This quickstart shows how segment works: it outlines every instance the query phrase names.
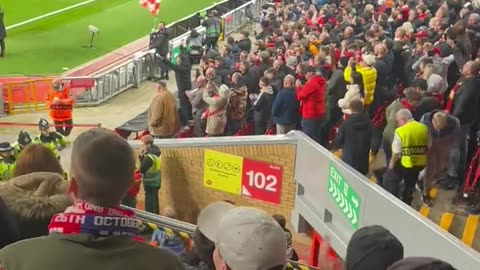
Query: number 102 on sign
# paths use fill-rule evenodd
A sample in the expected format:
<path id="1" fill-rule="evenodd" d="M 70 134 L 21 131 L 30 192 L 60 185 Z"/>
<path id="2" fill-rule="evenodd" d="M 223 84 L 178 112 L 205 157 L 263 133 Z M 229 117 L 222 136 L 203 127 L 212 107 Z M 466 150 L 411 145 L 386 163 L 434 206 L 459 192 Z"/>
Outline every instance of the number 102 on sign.
<path id="1" fill-rule="evenodd" d="M 273 165 L 268 163 L 244 159 L 242 181 L 242 195 L 249 198 L 279 205 L 281 196 L 282 168 L 279 166 Z"/>

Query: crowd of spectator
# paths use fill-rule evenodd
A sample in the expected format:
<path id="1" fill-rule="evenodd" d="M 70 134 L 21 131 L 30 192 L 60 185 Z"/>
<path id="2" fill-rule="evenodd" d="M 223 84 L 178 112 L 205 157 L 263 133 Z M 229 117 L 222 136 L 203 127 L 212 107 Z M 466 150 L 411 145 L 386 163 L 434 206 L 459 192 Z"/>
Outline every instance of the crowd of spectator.
<path id="1" fill-rule="evenodd" d="M 178 91 L 178 107 L 173 95 L 167 90 L 165 80 L 160 82 L 148 116 L 150 136 L 143 139 L 140 159 L 145 173 L 160 178 L 160 151 L 153 146 L 153 138 L 170 138 L 181 125 L 193 120 L 195 137 L 241 134 L 250 125 L 253 134 L 277 133 L 284 134 L 299 128 L 313 140 L 326 147 L 341 150 L 342 159 L 363 174 L 369 173 L 369 155 L 375 156 L 382 147 L 387 160 L 387 173 L 377 173 L 379 183 L 409 204 L 419 176 L 423 177 L 424 200 L 428 201 L 428 191 L 439 173 L 447 168 L 447 177 L 438 183 L 442 188 L 451 189 L 462 185 L 471 143 L 479 128 L 480 113 L 478 40 L 479 28 L 478 1 L 449 0 L 359 1 L 298 0 L 293 3 L 275 3 L 264 10 L 260 19 L 261 31 L 252 43 L 252 33 L 242 31 L 240 39 L 227 38 L 225 45 L 217 51 L 214 41 L 216 26 L 209 37 L 208 48 L 201 62 L 202 75 L 197 76 L 194 90 L 191 83 L 192 60 L 187 52 L 178 57 L 176 63 L 166 62 L 164 51 L 160 54 L 164 79 L 168 79 L 168 65 L 175 73 Z M 110 130 L 98 128 L 83 132 L 73 143 L 68 183 L 55 154 L 44 145 L 32 144 L 23 149 L 11 178 L 0 185 L 0 270 L 47 269 L 202 269 L 231 270 L 252 269 L 265 270 L 284 269 L 288 259 L 295 259 L 291 234 L 285 226 L 285 218 L 277 215 L 271 216 L 258 209 L 220 201 L 209 204 L 199 214 L 192 249 L 186 248 L 177 236 L 156 232 L 148 245 L 139 235 L 138 221 L 132 212 L 120 207 L 136 182 L 136 158 L 130 144 Z M 356 231 L 348 243 L 346 256 L 343 262 L 329 260 L 322 249 L 319 256 L 323 269 L 365 270 L 455 269 L 446 262 L 432 258 L 404 258 L 404 246 L 391 232 L 381 226 L 367 226 Z M 396 162 L 402 149 L 398 137 L 406 123 L 411 122 L 430 139 L 428 157 L 421 168 L 399 170 Z M 158 213 L 158 193 L 160 181 L 150 184 L 151 210 Z M 397 181 L 399 177 L 406 181 L 403 194 L 399 194 Z M 176 213 L 171 209 L 165 213 L 174 219 Z"/>
<path id="2" fill-rule="evenodd" d="M 339 152 L 342 159 L 364 175 L 370 173 L 369 165 L 382 148 L 386 158 L 386 169 L 374 171 L 378 183 L 409 204 L 420 176 L 424 203 L 430 204 L 429 189 L 434 183 L 443 189 L 460 189 L 464 183 L 466 169 L 475 149 L 476 133 L 479 129 L 479 113 L 480 96 L 476 90 L 480 86 L 478 49 L 480 25 L 477 2 L 456 0 L 380 1 L 280 1 L 267 5 L 260 16 L 260 33 L 242 31 L 237 38 L 227 37 L 223 46 L 202 48 L 203 54 L 194 87 L 191 83 L 192 65 L 197 58 L 202 38 L 196 31 L 192 32 L 184 51 L 171 66 L 176 75 L 181 125 L 186 126 L 189 119 L 193 121 L 194 136 L 200 137 L 207 136 L 281 134 L 298 129 L 323 146 Z M 425 153 L 427 157 L 405 169 L 401 154 L 402 146 L 397 135 L 400 127 L 408 124 L 410 137 L 413 129 L 422 134 L 415 122 L 420 122 L 427 126 L 428 135 L 422 143 L 429 146 Z M 395 183 L 403 179 L 407 185 L 402 194 Z M 475 205 L 469 210 L 473 213 L 480 211 L 480 206 Z M 436 151 L 445 147 L 449 151 Z"/>

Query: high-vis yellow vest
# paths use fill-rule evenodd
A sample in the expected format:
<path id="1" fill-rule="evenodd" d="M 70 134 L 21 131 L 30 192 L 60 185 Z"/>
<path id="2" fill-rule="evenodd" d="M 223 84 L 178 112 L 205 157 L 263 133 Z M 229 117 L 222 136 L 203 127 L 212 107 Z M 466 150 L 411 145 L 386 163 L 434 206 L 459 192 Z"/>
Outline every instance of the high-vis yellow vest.
<path id="1" fill-rule="evenodd" d="M 426 164 L 426 156 L 428 148 L 429 140 L 429 136 L 427 127 L 423 124 L 413 120 L 396 129 L 395 131 L 401 142 L 402 148 L 400 161 L 403 167 L 407 168 L 420 167 L 424 167 Z"/>
<path id="2" fill-rule="evenodd" d="M 144 158 L 149 158 L 151 159 L 153 164 L 152 165 L 147 171 L 145 175 L 143 176 L 143 180 L 144 186 L 160 187 L 161 185 L 161 158 L 155 155 L 151 154 L 147 154 Z"/>

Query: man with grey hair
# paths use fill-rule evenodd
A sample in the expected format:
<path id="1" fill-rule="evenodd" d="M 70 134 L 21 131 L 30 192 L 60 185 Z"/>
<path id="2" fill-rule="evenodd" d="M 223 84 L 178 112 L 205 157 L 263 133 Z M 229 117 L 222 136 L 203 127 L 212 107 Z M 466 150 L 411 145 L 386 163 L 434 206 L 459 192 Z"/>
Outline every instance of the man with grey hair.
<path id="1" fill-rule="evenodd" d="M 206 88 L 207 80 L 205 76 L 199 76 L 195 81 L 197 88 L 193 90 L 186 91 L 186 95 L 188 96 L 189 100 L 192 105 L 193 120 L 194 128 L 194 133 L 196 137 L 205 137 L 206 119 L 201 118 L 208 106 L 203 99 L 203 93 Z"/>
<path id="2" fill-rule="evenodd" d="M 283 81 L 284 88 L 279 92 L 274 100 L 272 107 L 272 113 L 273 119 L 276 124 L 277 134 L 285 134 L 294 129 L 300 119 L 298 111 L 299 107 L 299 103 L 296 98 L 295 89 L 295 77 L 291 75 L 284 76 L 284 83 Z"/>
<path id="3" fill-rule="evenodd" d="M 384 177 L 384 188 L 392 194 L 402 199 L 406 204 L 411 205 L 416 184 L 418 180 L 420 171 L 426 166 L 426 157 L 430 142 L 429 132 L 427 126 L 414 120 L 411 111 L 405 108 L 399 110 L 395 115 L 398 127 L 395 131 L 392 147 L 392 157 L 389 162 L 387 171 Z M 405 186 L 402 196 L 399 193 L 400 190 L 399 185 L 403 179 Z"/>
<path id="4" fill-rule="evenodd" d="M 157 93 L 151 102 L 150 106 L 148 110 L 148 129 L 151 135 L 155 138 L 171 138 L 176 133 L 178 124 L 178 117 L 177 106 L 175 98 L 171 92 L 167 88 L 166 81 L 160 80 L 156 89 Z"/>

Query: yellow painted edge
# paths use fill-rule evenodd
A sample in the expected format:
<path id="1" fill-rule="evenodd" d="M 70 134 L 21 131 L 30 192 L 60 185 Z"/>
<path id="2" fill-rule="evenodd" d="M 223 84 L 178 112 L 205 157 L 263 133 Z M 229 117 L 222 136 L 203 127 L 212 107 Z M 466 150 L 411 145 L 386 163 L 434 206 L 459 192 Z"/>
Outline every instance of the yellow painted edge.
<path id="1" fill-rule="evenodd" d="M 372 176 L 369 178 L 369 181 L 373 183 L 377 183 L 376 177 Z"/>
<path id="2" fill-rule="evenodd" d="M 471 246 L 476 232 L 480 216 L 476 215 L 469 215 L 466 221 L 462 237 L 462 242 L 469 246 Z"/>
<path id="3" fill-rule="evenodd" d="M 422 216 L 427 217 L 428 217 L 430 210 L 430 208 L 428 206 L 422 205 L 419 211 Z"/>
<path id="4" fill-rule="evenodd" d="M 443 229 L 447 231 L 449 231 L 451 225 L 454 217 L 454 214 L 449 212 L 446 212 L 442 214 L 441 219 L 439 223 L 439 226 Z"/>
<path id="5" fill-rule="evenodd" d="M 165 227 L 163 228 L 166 233 L 169 234 L 175 234 L 175 232 L 170 228 Z"/>
<path id="6" fill-rule="evenodd" d="M 438 189 L 433 187 L 430 189 L 429 196 L 430 198 L 434 199 L 436 198 L 438 193 Z"/>
<path id="7" fill-rule="evenodd" d="M 151 229 L 155 230 L 159 230 L 158 226 L 156 224 L 148 222 L 147 224 L 149 225 Z"/>
<path id="8" fill-rule="evenodd" d="M 190 235 L 184 232 L 179 232 L 179 235 L 184 238 L 190 239 L 191 238 Z"/>

